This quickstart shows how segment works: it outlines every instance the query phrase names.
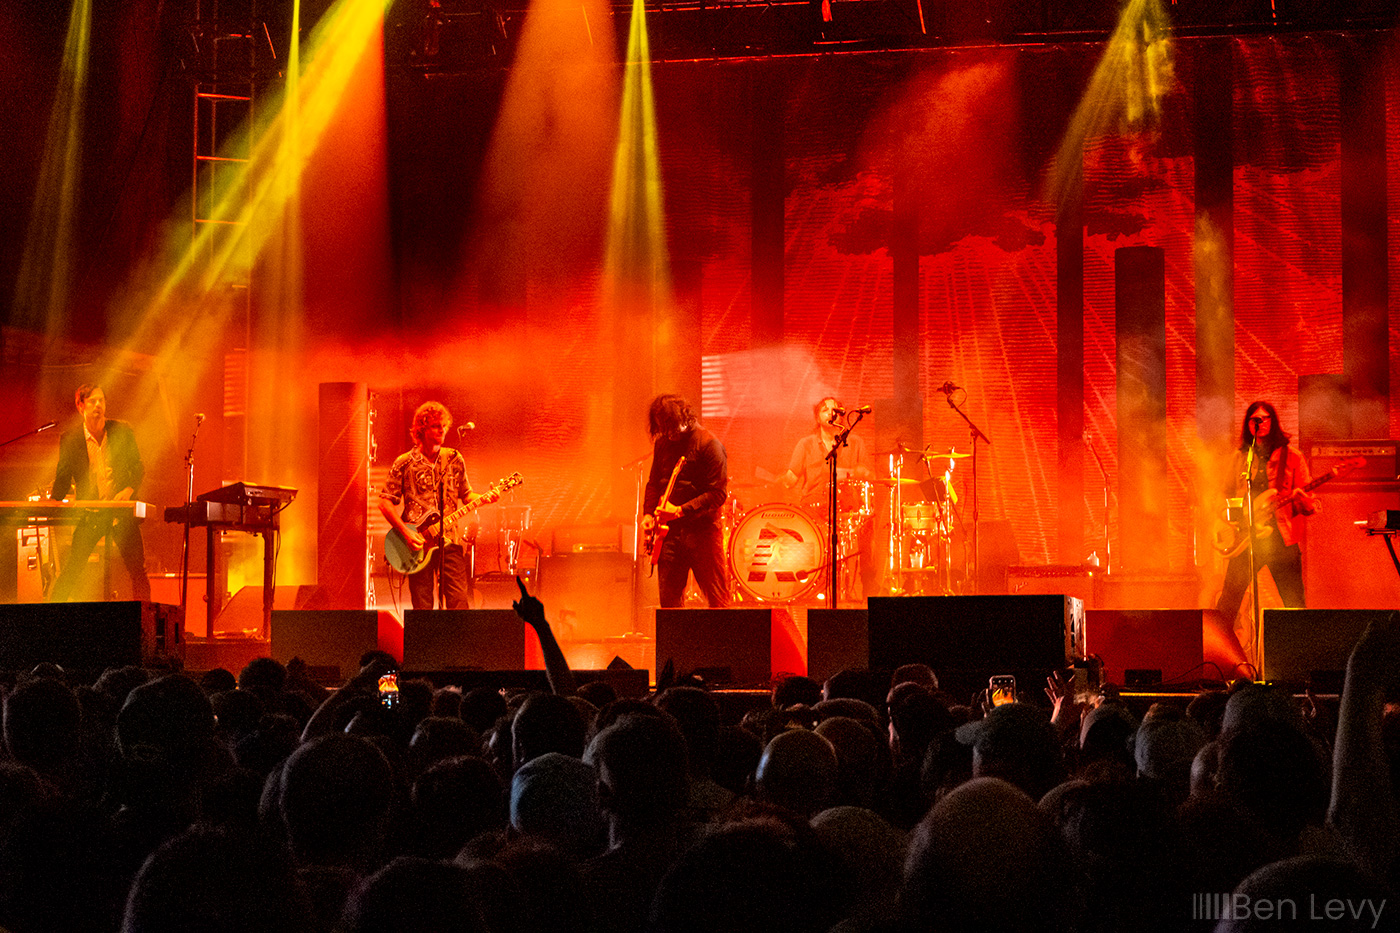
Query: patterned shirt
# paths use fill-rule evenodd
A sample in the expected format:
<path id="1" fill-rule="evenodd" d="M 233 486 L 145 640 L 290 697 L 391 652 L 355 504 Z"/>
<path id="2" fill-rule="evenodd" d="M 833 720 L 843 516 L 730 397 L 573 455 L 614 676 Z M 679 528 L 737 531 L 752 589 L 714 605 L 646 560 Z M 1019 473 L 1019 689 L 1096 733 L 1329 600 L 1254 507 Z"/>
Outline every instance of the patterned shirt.
<path id="1" fill-rule="evenodd" d="M 404 506 L 402 515 L 406 523 L 417 524 L 429 513 L 437 510 L 439 477 L 443 479 L 443 511 L 449 513 L 461 506 L 472 496 L 472 489 L 466 473 L 465 459 L 458 450 L 442 447 L 435 461 L 427 457 L 416 447 L 395 459 L 389 471 L 381 496 L 395 504 Z"/>
<path id="2" fill-rule="evenodd" d="M 112 478 L 112 470 L 108 455 L 108 434 L 104 431 L 103 439 L 99 442 L 84 424 L 84 430 L 90 468 L 91 479 L 100 499 L 109 500 L 116 491 L 113 487 Z"/>

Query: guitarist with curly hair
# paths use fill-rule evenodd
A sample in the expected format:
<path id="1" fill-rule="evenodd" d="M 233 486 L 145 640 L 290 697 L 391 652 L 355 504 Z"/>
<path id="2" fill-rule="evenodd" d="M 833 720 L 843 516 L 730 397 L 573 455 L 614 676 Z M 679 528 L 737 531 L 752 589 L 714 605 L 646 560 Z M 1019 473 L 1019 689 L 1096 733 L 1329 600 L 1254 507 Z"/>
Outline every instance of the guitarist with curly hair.
<path id="1" fill-rule="evenodd" d="M 434 544 L 438 545 L 430 558 L 409 571 L 408 583 L 414 609 L 433 609 L 436 589 L 446 609 L 469 608 L 471 568 L 467 550 L 475 536 L 475 524 L 425 530 L 420 524 L 434 515 L 445 516 L 480 497 L 474 497 L 462 452 L 442 446 L 453 420 L 445 406 L 433 400 L 421 404 L 414 413 L 410 431 L 414 447 L 394 460 L 378 502 L 381 512 L 412 551 L 426 553 Z"/>

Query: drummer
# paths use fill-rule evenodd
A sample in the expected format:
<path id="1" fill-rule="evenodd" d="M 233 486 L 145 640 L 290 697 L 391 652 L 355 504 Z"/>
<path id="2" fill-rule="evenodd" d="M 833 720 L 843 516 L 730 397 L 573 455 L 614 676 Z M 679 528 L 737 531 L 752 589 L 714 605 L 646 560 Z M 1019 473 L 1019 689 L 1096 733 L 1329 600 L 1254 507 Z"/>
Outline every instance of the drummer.
<path id="1" fill-rule="evenodd" d="M 792 450 L 787 471 L 781 477 L 784 487 L 795 491 L 803 505 L 826 516 L 829 476 L 827 457 L 839 433 L 844 429 L 843 407 L 838 399 L 827 395 L 813 406 L 815 424 L 813 432 L 803 437 Z M 861 436 L 853 432 L 848 435 L 846 445 L 837 456 L 838 509 L 845 516 L 863 519 L 856 535 L 862 595 L 867 596 L 876 593 L 877 565 L 872 554 L 873 524 L 868 481 L 875 477 L 871 459 Z"/>

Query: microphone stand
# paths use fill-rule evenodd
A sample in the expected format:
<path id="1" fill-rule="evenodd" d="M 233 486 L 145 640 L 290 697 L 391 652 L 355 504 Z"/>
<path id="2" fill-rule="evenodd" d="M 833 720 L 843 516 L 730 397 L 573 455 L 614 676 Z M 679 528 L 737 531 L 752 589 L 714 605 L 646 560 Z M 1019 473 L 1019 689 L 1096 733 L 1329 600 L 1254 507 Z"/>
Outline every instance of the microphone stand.
<path id="1" fill-rule="evenodd" d="M 437 483 L 437 503 L 439 518 L 439 525 L 438 566 L 436 570 L 436 603 L 439 608 L 447 609 L 445 594 L 443 587 L 446 544 L 446 526 L 443 520 L 445 516 L 445 473 L 442 469 L 442 449 L 440 446 L 435 461 L 435 468 Z"/>
<path id="2" fill-rule="evenodd" d="M 832 447 L 826 456 L 829 470 L 828 491 L 828 524 L 829 546 L 828 607 L 833 609 L 838 608 L 837 559 L 839 542 L 838 523 L 838 456 L 841 449 L 847 445 L 849 435 L 854 428 L 864 418 L 864 412 L 856 411 L 854 421 L 849 420 L 846 428 L 836 434 Z"/>
<path id="3" fill-rule="evenodd" d="M 43 425 L 13 437 L 0 444 L 0 447 L 4 447 L 24 439 L 55 427 L 57 422 L 51 421 Z"/>
<path id="4" fill-rule="evenodd" d="M 1110 487 L 1109 478 L 1102 460 L 1090 436 L 1086 433 L 1084 438 L 1100 470 L 1103 479 L 1104 501 L 1104 539 L 1105 553 L 1103 569 L 1105 575 L 1109 575 L 1112 571 L 1110 528 Z"/>
<path id="5" fill-rule="evenodd" d="M 204 418 L 197 418 L 189 447 L 184 458 L 186 470 L 186 492 L 183 512 L 184 516 L 181 565 L 180 606 L 182 620 L 187 618 L 188 606 L 189 558 L 193 501 L 195 449 L 198 434 Z M 207 620 L 206 639 L 213 639 L 212 620 Z M 213 585 L 213 580 L 206 580 L 206 588 Z"/>
<path id="6" fill-rule="evenodd" d="M 979 438 L 990 446 L 991 441 L 970 419 L 953 400 L 953 391 L 946 395 L 948 405 L 963 419 L 970 429 L 972 449 L 972 509 L 973 517 L 971 576 L 973 587 L 978 586 L 980 569 L 978 539 L 979 520 L 978 471 L 978 450 L 977 443 Z M 967 583 L 965 579 L 964 589 L 966 595 Z"/>
<path id="7" fill-rule="evenodd" d="M 1260 679 L 1262 674 L 1262 659 L 1259 655 L 1261 640 L 1262 612 L 1259 597 L 1258 568 L 1256 554 L 1256 545 L 1257 537 L 1255 524 L 1253 479 L 1258 438 L 1254 436 L 1247 451 L 1244 475 L 1245 492 L 1244 496 L 1245 518 L 1248 525 L 1248 541 L 1249 569 L 1251 585 L 1253 628 L 1252 649 L 1255 666 L 1255 679 Z"/>

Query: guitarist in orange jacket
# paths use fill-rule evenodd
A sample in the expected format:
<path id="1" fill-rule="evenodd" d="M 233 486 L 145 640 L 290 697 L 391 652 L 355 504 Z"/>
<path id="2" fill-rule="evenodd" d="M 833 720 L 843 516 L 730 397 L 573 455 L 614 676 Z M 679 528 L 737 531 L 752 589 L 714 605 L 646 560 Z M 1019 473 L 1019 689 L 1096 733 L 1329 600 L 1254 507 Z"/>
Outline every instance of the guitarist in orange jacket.
<path id="1" fill-rule="evenodd" d="M 414 414 L 410 430 L 414 445 L 412 449 L 396 458 L 391 467 L 379 501 L 381 513 L 414 549 L 422 549 L 426 544 L 424 536 L 415 526 L 431 513 L 447 514 L 465 504 L 473 495 L 463 455 L 456 449 L 443 447 L 443 442 L 452 425 L 452 417 L 444 405 L 434 400 L 419 405 Z M 407 577 L 412 605 L 416 609 L 430 609 L 434 607 L 435 589 L 439 589 L 445 609 L 469 608 L 471 570 L 466 548 L 476 533 L 473 524 L 462 540 L 446 541 L 423 570 Z"/>
<path id="2" fill-rule="evenodd" d="M 1247 409 L 1233 467 L 1233 483 L 1227 495 L 1255 497 L 1256 506 L 1256 567 L 1268 566 L 1285 606 L 1299 609 L 1305 606 L 1301 567 L 1301 552 L 1298 539 L 1302 531 L 1300 518 L 1312 514 L 1317 509 L 1317 497 L 1302 489 L 1311 481 L 1308 465 L 1299 451 L 1289 444 L 1290 436 L 1282 431 L 1274 405 L 1266 401 L 1255 401 Z M 1217 608 L 1231 620 L 1237 614 L 1244 595 L 1250 586 L 1249 554 L 1246 548 L 1230 560 Z M 1248 451 L 1252 444 L 1256 444 L 1255 461 L 1248 488 L 1243 484 Z M 1265 496 L 1265 504 L 1258 499 L 1269 490 L 1274 490 L 1274 496 Z"/>
<path id="3" fill-rule="evenodd" d="M 666 608 L 681 607 L 691 572 L 711 608 L 728 606 L 730 593 L 725 564 L 721 509 L 727 497 L 727 454 L 719 439 L 697 423 L 694 411 L 682 396 L 665 394 L 655 398 L 649 407 L 648 424 L 653 443 L 653 459 L 645 492 L 642 526 L 650 541 L 662 525 L 666 527 L 657 564 L 660 605 Z M 685 457 L 668 501 L 661 502 L 673 470 L 680 458 Z"/>

